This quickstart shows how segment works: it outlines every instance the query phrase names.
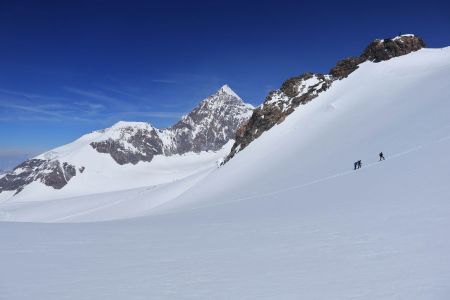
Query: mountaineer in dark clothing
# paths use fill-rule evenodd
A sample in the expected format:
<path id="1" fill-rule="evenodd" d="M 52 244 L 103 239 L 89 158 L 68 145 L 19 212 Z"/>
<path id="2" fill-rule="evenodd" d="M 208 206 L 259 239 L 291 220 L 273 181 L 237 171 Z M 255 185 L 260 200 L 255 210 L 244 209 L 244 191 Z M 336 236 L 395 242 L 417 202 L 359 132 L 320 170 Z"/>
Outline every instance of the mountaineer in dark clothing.
<path id="1" fill-rule="evenodd" d="M 383 152 L 380 152 L 379 155 L 379 161 L 385 160 L 385 158 Z"/>
<path id="2" fill-rule="evenodd" d="M 362 163 L 360 159 L 358 162 L 358 169 L 362 167 Z"/>

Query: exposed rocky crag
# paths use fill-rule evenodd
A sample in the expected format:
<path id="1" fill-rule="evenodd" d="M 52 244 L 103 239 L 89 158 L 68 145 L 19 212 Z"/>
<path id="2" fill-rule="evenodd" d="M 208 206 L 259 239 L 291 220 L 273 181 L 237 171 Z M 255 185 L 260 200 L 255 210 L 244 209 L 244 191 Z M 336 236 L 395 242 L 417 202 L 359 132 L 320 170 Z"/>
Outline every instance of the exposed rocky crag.
<path id="1" fill-rule="evenodd" d="M 222 148 L 229 140 L 234 138 L 237 129 L 245 123 L 251 115 L 253 110 L 252 106 L 243 102 L 241 98 L 226 85 L 216 93 L 203 100 L 200 104 L 173 126 L 162 131 L 171 141 L 165 147 L 164 153 L 167 155 L 176 154 L 182 154 L 188 152 L 216 151 Z"/>
<path id="2" fill-rule="evenodd" d="M 271 91 L 262 104 L 254 110 L 252 115 L 247 123 L 237 130 L 235 142 L 230 153 L 223 162 L 228 162 L 235 154 L 246 147 L 263 133 L 271 128 L 275 125 L 280 123 L 299 106 L 308 102 L 315 98 L 322 92 L 329 88 L 334 80 L 343 79 L 358 68 L 358 65 L 366 61 L 379 62 L 391 59 L 391 58 L 407 54 L 425 47 L 425 44 L 421 38 L 410 34 L 407 34 L 390 39 L 376 40 L 369 44 L 360 56 L 356 57 L 349 57 L 338 62 L 330 71 L 330 75 L 326 75 L 314 73 L 307 73 L 286 80 L 279 89 L 275 91 Z"/>
<path id="3" fill-rule="evenodd" d="M 136 164 L 141 161 L 151 161 L 154 155 L 163 154 L 163 144 L 156 129 L 149 124 L 143 123 L 139 123 L 119 122 L 108 130 L 114 133 L 105 140 L 93 142 L 90 144 L 94 149 L 100 153 L 109 154 L 117 163 L 121 165 L 129 163 Z"/>
<path id="4" fill-rule="evenodd" d="M 35 181 L 39 181 L 48 186 L 58 189 L 62 188 L 71 178 L 75 176 L 77 172 L 75 166 L 71 165 L 66 162 L 62 163 L 56 160 L 30 159 L 17 166 L 13 171 L 8 173 L 0 178 L 0 192 L 5 191 L 15 191 L 18 193 L 27 185 Z"/>
<path id="5" fill-rule="evenodd" d="M 331 76 L 320 74 L 306 73 L 299 76 L 291 78 L 284 82 L 279 90 L 270 92 L 263 104 L 256 108 L 247 123 L 237 131 L 235 141 L 230 153 L 225 160 L 225 162 L 232 158 L 237 152 L 243 149 L 255 139 L 259 137 L 264 132 L 270 129 L 275 125 L 280 123 L 300 105 L 305 104 L 318 96 L 318 94 L 329 88 L 332 82 Z"/>
<path id="6" fill-rule="evenodd" d="M 391 58 L 405 55 L 418 50 L 426 46 L 422 38 L 409 34 L 389 39 L 377 39 L 370 43 L 359 57 L 349 57 L 340 61 L 330 70 L 330 74 L 334 77 L 340 79 L 344 78 L 357 69 L 358 65 L 366 61 L 379 62 L 391 59 Z"/>

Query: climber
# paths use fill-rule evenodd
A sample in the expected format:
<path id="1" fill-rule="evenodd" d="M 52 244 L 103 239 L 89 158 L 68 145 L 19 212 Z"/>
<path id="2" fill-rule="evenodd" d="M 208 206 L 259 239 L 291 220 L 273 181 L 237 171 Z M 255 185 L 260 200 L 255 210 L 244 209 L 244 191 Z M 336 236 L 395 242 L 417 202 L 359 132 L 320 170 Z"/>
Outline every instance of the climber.
<path id="1" fill-rule="evenodd" d="M 385 160 L 385 158 L 383 152 L 380 152 L 379 155 L 379 161 Z"/>

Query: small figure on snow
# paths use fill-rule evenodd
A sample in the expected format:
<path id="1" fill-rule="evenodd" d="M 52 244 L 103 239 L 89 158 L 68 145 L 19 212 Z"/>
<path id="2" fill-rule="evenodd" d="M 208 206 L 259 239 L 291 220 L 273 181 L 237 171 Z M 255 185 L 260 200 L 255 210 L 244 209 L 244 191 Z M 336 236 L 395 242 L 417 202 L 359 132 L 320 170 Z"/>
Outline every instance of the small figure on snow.
<path id="1" fill-rule="evenodd" d="M 355 162 L 354 165 L 354 170 L 361 168 L 362 165 L 361 160 L 359 160 Z"/>
<path id="2" fill-rule="evenodd" d="M 358 163 L 358 169 L 362 167 L 362 163 L 360 159 L 357 163 Z"/>
<path id="3" fill-rule="evenodd" d="M 379 155 L 379 161 L 385 160 L 385 158 L 383 152 L 380 152 Z"/>

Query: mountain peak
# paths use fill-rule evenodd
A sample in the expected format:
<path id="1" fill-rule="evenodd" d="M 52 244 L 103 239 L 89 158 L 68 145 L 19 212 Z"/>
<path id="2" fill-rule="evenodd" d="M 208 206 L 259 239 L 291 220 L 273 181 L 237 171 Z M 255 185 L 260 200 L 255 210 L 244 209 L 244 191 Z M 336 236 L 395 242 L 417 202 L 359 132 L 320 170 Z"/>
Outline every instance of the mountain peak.
<path id="1" fill-rule="evenodd" d="M 110 128 L 115 129 L 119 129 L 123 128 L 132 127 L 144 129 L 150 129 L 154 127 L 149 123 L 145 122 L 126 121 L 118 121 Z"/>
<path id="2" fill-rule="evenodd" d="M 220 94 L 227 94 L 231 96 L 233 96 L 239 99 L 242 99 L 229 87 L 230 86 L 226 84 L 224 85 L 219 89 L 217 93 Z"/>

